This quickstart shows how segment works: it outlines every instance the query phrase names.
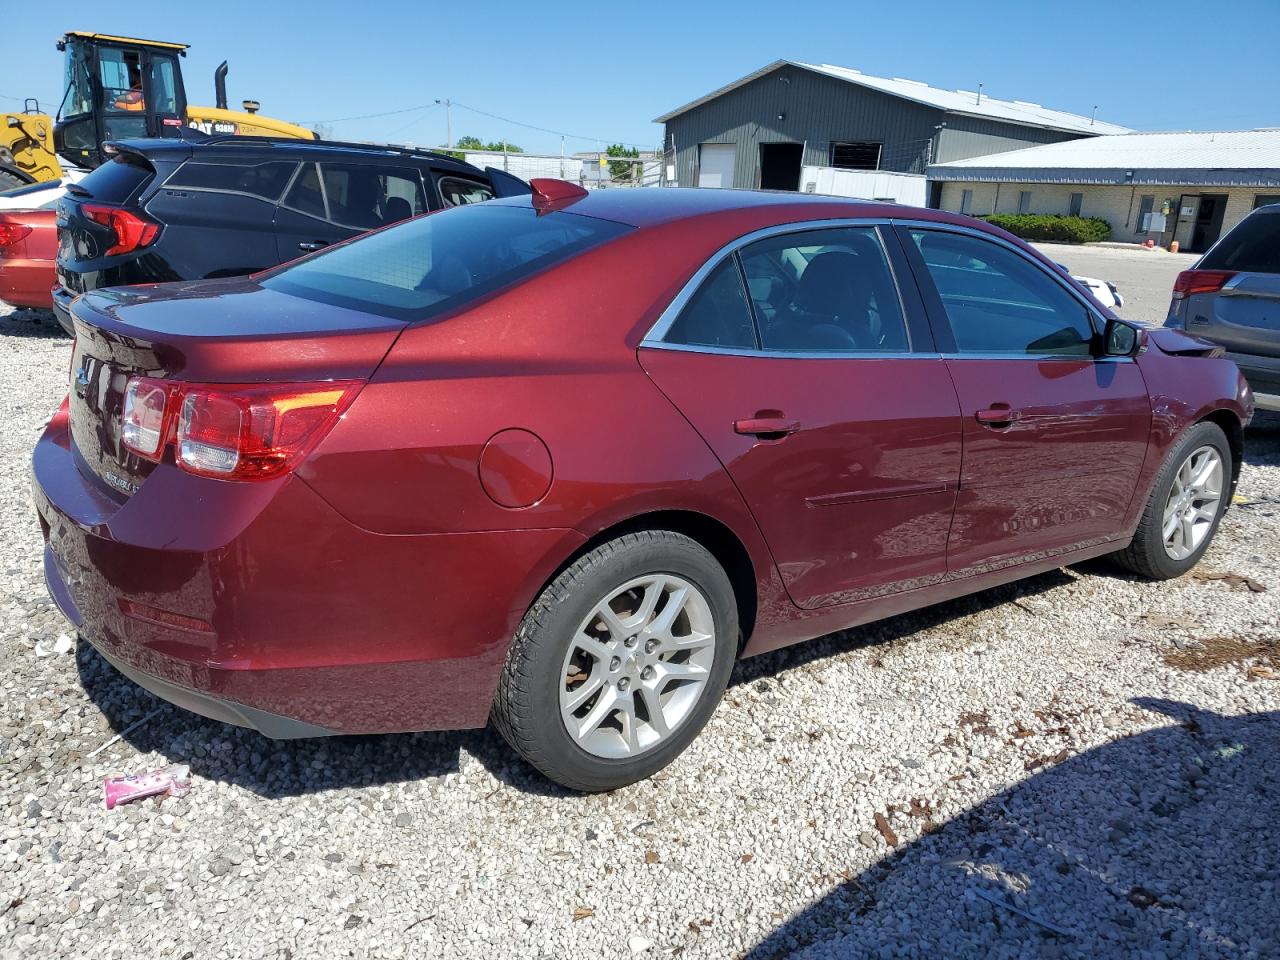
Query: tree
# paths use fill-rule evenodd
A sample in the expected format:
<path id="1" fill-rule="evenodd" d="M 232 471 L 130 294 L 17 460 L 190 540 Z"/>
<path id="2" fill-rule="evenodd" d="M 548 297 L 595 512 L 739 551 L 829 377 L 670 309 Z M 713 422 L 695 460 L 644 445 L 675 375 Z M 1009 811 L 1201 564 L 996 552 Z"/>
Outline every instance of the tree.
<path id="1" fill-rule="evenodd" d="M 456 141 L 456 147 L 464 150 L 502 152 L 505 146 L 505 152 L 514 153 L 520 153 L 524 152 L 520 146 L 507 142 L 500 141 L 485 143 L 478 137 L 468 135 L 460 138 Z"/>
<path id="2" fill-rule="evenodd" d="M 616 181 L 627 181 L 639 179 L 638 170 L 639 164 L 620 161 L 614 161 L 609 163 L 610 178 Z M 625 147 L 621 144 L 613 144 L 606 149 L 606 155 L 613 157 L 622 157 L 639 158 L 639 149 Z"/>

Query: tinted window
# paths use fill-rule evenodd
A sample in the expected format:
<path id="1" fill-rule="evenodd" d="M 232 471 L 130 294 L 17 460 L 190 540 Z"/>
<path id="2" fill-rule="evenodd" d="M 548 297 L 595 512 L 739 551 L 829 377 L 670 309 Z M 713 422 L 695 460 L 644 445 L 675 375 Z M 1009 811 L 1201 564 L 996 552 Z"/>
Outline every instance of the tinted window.
<path id="1" fill-rule="evenodd" d="M 1268 212 L 1247 216 L 1215 246 L 1210 250 L 1199 266 L 1206 269 L 1222 269 L 1249 272 L 1280 273 L 1280 214 Z"/>
<path id="2" fill-rule="evenodd" d="M 759 328 L 762 349 L 769 351 L 808 352 L 900 352 L 908 350 L 906 328 L 896 288 L 877 231 L 869 227 L 812 231 L 761 240 L 742 249 L 741 257 Z"/>
<path id="3" fill-rule="evenodd" d="M 750 311 L 743 289 L 736 261 L 731 256 L 719 264 L 696 291 L 664 337 L 664 342 L 685 345 L 745 349 L 756 349 L 756 343 Z"/>
<path id="4" fill-rule="evenodd" d="M 1010 249 L 981 238 L 935 231 L 916 230 L 911 232 L 941 298 L 960 353 L 1090 356 L 1093 333 L 1085 307 L 1041 267 Z"/>
<path id="5" fill-rule="evenodd" d="M 272 201 L 277 200 L 297 166 L 297 162 L 273 161 L 250 165 L 227 163 L 216 163 L 189 161 L 178 169 L 166 182 L 166 186 L 225 191 L 242 193 Z"/>
<path id="6" fill-rule="evenodd" d="M 362 229 L 372 229 L 401 221 L 426 211 L 426 207 L 419 174 L 415 168 L 395 168 L 358 164 L 322 163 L 320 164 L 330 221 L 347 226 Z"/>
<path id="7" fill-rule="evenodd" d="M 367 236 L 276 271 L 261 281 L 268 288 L 329 304 L 371 312 L 407 321 L 422 319 L 453 308 L 631 230 L 623 224 L 560 212 L 540 215 L 531 208 L 484 204 L 451 208 Z"/>
<path id="8" fill-rule="evenodd" d="M 457 206 L 465 204 L 482 202 L 493 198 L 494 194 L 491 188 L 486 185 L 472 181 L 455 178 L 441 178 L 438 183 L 443 202 L 449 206 Z"/>
<path id="9" fill-rule="evenodd" d="M 326 217 L 325 203 L 317 167 L 314 163 L 307 163 L 296 178 L 285 199 L 283 205 L 321 219 Z"/>
<path id="10" fill-rule="evenodd" d="M 123 203 L 154 175 L 154 168 L 134 155 L 116 157 L 98 167 L 68 190 L 74 195 L 86 193 L 94 199 L 110 203 Z"/>

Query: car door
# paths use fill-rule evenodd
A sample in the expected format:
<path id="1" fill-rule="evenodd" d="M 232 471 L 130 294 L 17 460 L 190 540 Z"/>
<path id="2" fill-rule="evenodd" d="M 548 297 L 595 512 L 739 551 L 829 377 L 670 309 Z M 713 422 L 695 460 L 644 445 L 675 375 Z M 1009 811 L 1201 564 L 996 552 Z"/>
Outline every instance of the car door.
<path id="1" fill-rule="evenodd" d="M 345 161 L 306 162 L 297 174 L 276 211 L 275 227 L 278 256 L 281 261 L 286 261 L 365 232 L 395 223 L 427 211 L 427 204 L 420 171 L 408 165 Z"/>
<path id="2" fill-rule="evenodd" d="M 805 230 L 793 226 L 744 239 L 741 246 L 704 266 L 658 322 L 639 350 L 642 366 L 705 439 L 739 487 L 764 535 L 792 600 L 803 608 L 857 601 L 935 582 L 945 576 L 945 548 L 959 474 L 961 441 L 958 402 L 944 363 L 936 353 L 914 288 L 899 290 L 893 271 L 907 268 L 876 225 L 857 224 Z"/>
<path id="3" fill-rule="evenodd" d="M 1134 359 L 1097 356 L 1100 323 L 1091 306 L 1052 269 L 1011 243 L 977 232 L 932 225 L 899 227 L 934 323 L 934 333 L 958 393 L 964 433 L 964 454 L 955 513 L 947 548 L 951 576 L 963 576 L 1064 552 L 1119 537 L 1146 452 L 1152 410 L 1143 379 Z"/>

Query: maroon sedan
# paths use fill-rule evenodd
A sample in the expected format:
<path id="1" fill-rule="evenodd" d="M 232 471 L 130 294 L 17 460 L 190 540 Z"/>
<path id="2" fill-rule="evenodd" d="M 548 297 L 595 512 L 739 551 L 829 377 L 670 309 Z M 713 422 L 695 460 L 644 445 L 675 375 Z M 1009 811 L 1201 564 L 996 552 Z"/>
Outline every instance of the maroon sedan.
<path id="1" fill-rule="evenodd" d="M 653 773 L 678 755 L 712 714 L 736 659 L 1100 555 L 1150 578 L 1178 577 L 1201 558 L 1231 497 L 1253 399 L 1235 366 L 1215 347 L 1172 330 L 1140 330 L 1109 315 L 1049 261 L 999 229 L 936 211 L 786 194 L 684 190 L 582 191 L 544 180 L 531 197 L 446 209 L 251 278 L 96 291 L 77 300 L 70 394 L 34 450 L 34 494 L 45 536 L 48 589 L 81 634 L 127 677 L 187 709 L 277 737 L 474 727 L 491 720 L 517 751 L 552 779 L 582 790 L 610 789 Z"/>
<path id="2" fill-rule="evenodd" d="M 0 210 L 0 302 L 19 307 L 30 307 L 49 310 L 52 304 L 51 290 L 55 282 L 55 265 L 58 243 L 54 209 L 34 209 L 30 210 Z"/>

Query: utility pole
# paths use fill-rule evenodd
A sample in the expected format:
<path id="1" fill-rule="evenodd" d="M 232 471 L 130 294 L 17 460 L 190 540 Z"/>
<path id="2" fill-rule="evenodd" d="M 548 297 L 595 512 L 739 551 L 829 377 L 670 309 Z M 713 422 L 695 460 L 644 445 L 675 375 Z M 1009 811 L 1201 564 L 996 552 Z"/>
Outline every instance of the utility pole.
<path id="1" fill-rule="evenodd" d="M 452 128 L 452 101 L 449 99 L 436 99 L 435 104 L 442 104 L 446 107 L 447 121 L 447 146 L 451 149 L 453 145 Z"/>

